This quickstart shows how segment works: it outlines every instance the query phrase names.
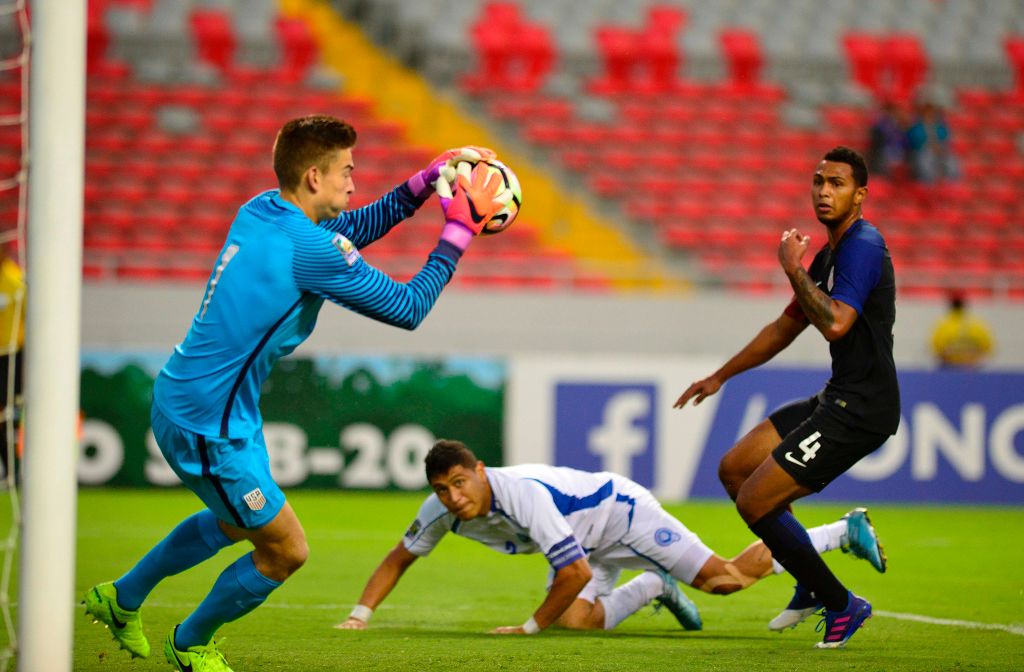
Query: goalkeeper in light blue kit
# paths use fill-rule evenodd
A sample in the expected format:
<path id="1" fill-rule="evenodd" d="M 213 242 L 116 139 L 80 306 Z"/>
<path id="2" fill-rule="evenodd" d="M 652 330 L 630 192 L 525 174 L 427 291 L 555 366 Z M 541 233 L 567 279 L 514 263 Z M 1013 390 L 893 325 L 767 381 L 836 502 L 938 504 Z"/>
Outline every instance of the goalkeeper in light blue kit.
<path id="1" fill-rule="evenodd" d="M 271 476 L 258 403 L 261 386 L 278 359 L 290 353 L 311 334 L 325 299 L 384 323 L 414 330 L 432 308 L 470 241 L 501 205 L 494 200 L 500 184 L 477 173 L 457 181 L 451 198 L 440 199 L 445 221 L 439 241 L 420 271 L 404 285 L 364 261 L 359 251 L 415 212 L 431 195 L 445 163 L 494 157 L 492 151 L 472 146 L 450 150 L 370 206 L 345 212 L 353 191 L 355 131 L 349 124 L 329 116 L 309 116 L 287 122 L 278 133 L 272 157 L 280 189 L 261 193 L 241 207 L 230 228 L 189 331 L 158 376 L 154 389 L 151 425 L 162 452 L 182 482 L 200 497 L 207 508 L 185 519 L 120 579 L 90 588 L 84 597 L 87 613 L 108 626 L 116 641 L 134 657 L 150 655 L 138 610 L 157 582 L 197 565 L 227 546 L 246 538 L 255 548 L 225 569 L 201 604 L 168 634 L 163 650 L 169 663 L 181 671 L 230 670 L 211 637 L 219 627 L 253 610 L 306 561 L 308 549 L 303 527 Z"/>

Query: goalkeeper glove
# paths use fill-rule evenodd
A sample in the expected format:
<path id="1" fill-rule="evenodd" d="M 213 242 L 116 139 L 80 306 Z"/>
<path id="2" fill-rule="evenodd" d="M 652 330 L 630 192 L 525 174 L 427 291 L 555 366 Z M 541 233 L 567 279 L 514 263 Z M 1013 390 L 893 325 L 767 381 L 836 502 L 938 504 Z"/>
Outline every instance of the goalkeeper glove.
<path id="1" fill-rule="evenodd" d="M 468 177 L 461 171 L 457 175 L 451 197 L 444 195 L 440 196 L 441 207 L 445 217 L 445 225 L 442 231 L 441 238 L 463 251 L 467 248 L 472 238 L 480 233 L 485 225 L 505 204 L 496 198 L 503 185 L 501 175 L 495 171 L 491 171 L 486 163 L 477 163 Z"/>
<path id="2" fill-rule="evenodd" d="M 471 145 L 447 150 L 434 158 L 426 168 L 418 172 L 407 180 L 406 184 L 416 199 L 423 203 L 434 189 L 439 178 L 443 175 L 448 182 L 453 182 L 455 174 L 455 165 L 463 160 L 475 163 L 481 160 L 497 158 L 495 152 L 487 148 Z"/>

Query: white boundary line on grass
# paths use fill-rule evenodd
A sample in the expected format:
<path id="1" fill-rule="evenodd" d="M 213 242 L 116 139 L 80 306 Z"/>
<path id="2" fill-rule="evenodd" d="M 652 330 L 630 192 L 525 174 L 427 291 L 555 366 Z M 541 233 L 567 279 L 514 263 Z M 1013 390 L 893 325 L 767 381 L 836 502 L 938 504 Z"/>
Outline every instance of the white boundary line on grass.
<path id="1" fill-rule="evenodd" d="M 954 619 L 944 619 L 908 613 L 894 612 L 882 610 L 875 610 L 873 614 L 896 619 L 938 625 L 971 629 L 992 630 L 1003 631 L 1015 635 L 1024 636 L 1024 626 L 1001 624 L 984 623 Z"/>

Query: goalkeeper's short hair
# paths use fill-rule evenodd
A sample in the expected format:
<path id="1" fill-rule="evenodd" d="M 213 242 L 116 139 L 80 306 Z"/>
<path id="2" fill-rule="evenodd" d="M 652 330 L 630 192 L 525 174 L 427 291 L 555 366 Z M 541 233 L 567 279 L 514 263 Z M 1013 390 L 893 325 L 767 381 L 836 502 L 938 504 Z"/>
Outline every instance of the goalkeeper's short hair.
<path id="1" fill-rule="evenodd" d="M 462 442 L 455 440 L 442 439 L 437 441 L 425 457 L 425 469 L 428 482 L 434 477 L 447 474 L 453 467 L 463 466 L 469 469 L 474 469 L 479 460 L 471 450 Z"/>
<path id="2" fill-rule="evenodd" d="M 293 190 L 298 187 L 307 169 L 314 165 L 323 170 L 327 170 L 330 157 L 338 150 L 350 149 L 355 146 L 357 137 L 355 129 L 346 122 L 328 115 L 311 115 L 289 120 L 279 131 L 273 148 L 273 166 L 281 190 Z"/>

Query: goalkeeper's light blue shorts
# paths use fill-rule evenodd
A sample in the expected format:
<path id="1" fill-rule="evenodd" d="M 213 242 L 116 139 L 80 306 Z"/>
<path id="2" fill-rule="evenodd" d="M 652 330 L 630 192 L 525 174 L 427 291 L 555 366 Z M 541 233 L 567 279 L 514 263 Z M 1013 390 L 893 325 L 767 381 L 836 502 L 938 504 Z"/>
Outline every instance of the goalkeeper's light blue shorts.
<path id="1" fill-rule="evenodd" d="M 255 529 L 268 524 L 281 510 L 285 501 L 284 494 L 272 478 L 265 441 L 260 429 L 249 439 L 228 439 L 200 435 L 180 427 L 164 416 L 154 405 L 151 412 L 152 427 L 158 446 L 172 469 L 189 489 L 193 491 L 220 520 L 240 528 Z"/>

